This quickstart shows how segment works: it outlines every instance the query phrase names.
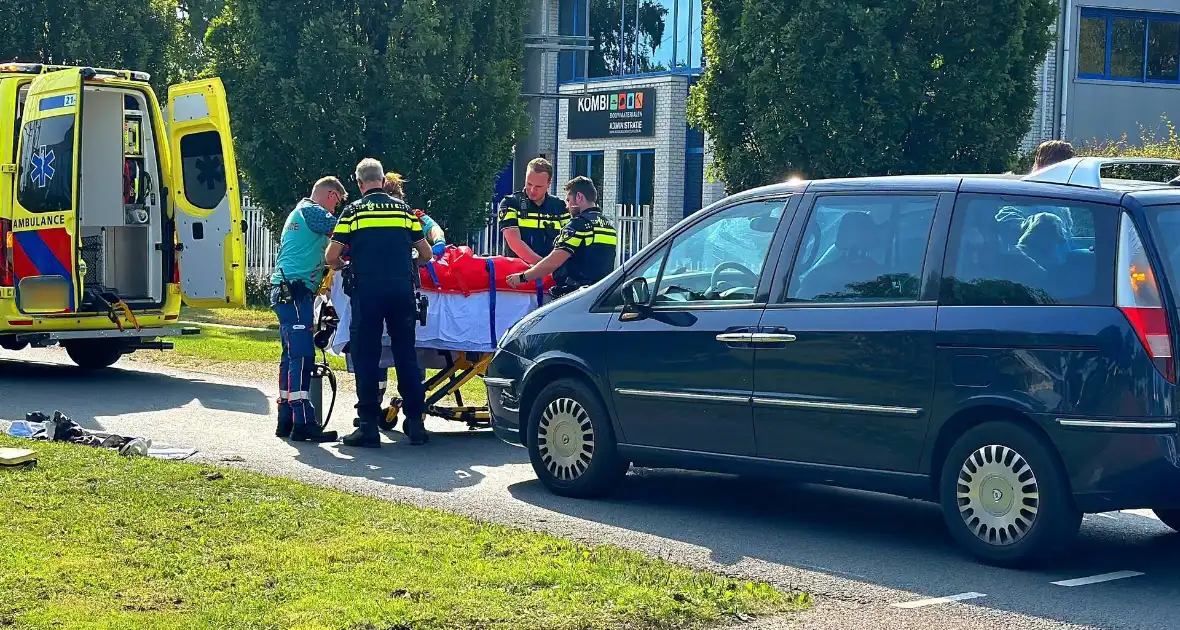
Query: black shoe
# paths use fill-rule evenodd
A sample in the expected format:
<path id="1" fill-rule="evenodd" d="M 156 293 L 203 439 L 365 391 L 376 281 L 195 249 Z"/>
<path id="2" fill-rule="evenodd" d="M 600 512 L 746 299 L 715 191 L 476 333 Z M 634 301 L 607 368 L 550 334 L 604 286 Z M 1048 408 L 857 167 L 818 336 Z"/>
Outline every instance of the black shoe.
<path id="1" fill-rule="evenodd" d="M 417 418 L 406 418 L 403 425 L 403 428 L 412 446 L 418 446 L 423 445 L 429 442 L 429 435 L 424 426 L 423 418 L 419 417 Z"/>
<path id="2" fill-rule="evenodd" d="M 374 448 L 381 448 L 381 438 L 380 434 L 376 429 L 376 425 L 363 425 L 352 433 L 346 436 L 341 440 L 344 445 L 353 447 Z"/>
<path id="3" fill-rule="evenodd" d="M 284 439 L 290 437 L 293 429 L 293 420 L 286 418 L 279 418 L 275 436 Z"/>
<path id="4" fill-rule="evenodd" d="M 321 443 L 334 442 L 338 440 L 338 435 L 336 431 L 325 431 L 315 424 L 302 423 L 294 426 L 290 436 L 290 440 L 295 441 L 306 441 L 316 443 Z"/>

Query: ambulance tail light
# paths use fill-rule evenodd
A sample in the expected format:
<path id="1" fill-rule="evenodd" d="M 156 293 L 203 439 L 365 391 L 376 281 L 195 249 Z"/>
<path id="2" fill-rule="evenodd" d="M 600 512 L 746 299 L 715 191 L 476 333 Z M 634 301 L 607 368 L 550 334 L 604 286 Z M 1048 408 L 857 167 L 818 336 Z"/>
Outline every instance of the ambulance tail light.
<path id="1" fill-rule="evenodd" d="M 11 222 L 6 219 L 0 219 L 0 286 L 10 287 L 14 285 L 12 254 L 13 244 L 13 237 L 11 229 Z"/>
<path id="2" fill-rule="evenodd" d="M 1117 306 L 1122 311 L 1158 370 L 1171 383 L 1177 383 L 1177 377 L 1168 314 L 1163 305 L 1156 275 L 1146 254 L 1138 231 L 1128 214 L 1123 213 L 1121 221 L 1117 259 Z"/>

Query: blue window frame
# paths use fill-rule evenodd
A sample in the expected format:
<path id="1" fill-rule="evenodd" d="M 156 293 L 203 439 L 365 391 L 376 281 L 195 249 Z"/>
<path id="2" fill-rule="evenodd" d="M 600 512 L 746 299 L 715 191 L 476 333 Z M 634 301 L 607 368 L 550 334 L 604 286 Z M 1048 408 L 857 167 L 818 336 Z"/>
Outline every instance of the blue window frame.
<path id="1" fill-rule="evenodd" d="M 619 155 L 619 168 L 617 194 L 617 203 L 627 206 L 650 206 L 654 204 L 654 185 L 655 149 L 640 149 L 638 150 L 620 150 Z"/>
<path id="2" fill-rule="evenodd" d="M 572 171 L 570 178 L 581 176 L 589 177 L 594 183 L 601 198 L 604 178 L 604 151 L 591 151 L 589 152 L 571 152 Z"/>
<path id="3" fill-rule="evenodd" d="M 559 33 L 563 35 L 584 35 L 586 31 L 587 5 L 588 0 L 562 0 L 560 4 Z M 586 52 L 566 50 L 559 53 L 558 74 L 558 83 L 580 81 L 584 78 L 583 65 Z"/>
<path id="4" fill-rule="evenodd" d="M 1096 79 L 1127 82 L 1169 84 L 1180 84 L 1180 14 L 1136 12 L 1090 9 L 1082 9 L 1078 41 L 1078 77 L 1084 79 Z"/>

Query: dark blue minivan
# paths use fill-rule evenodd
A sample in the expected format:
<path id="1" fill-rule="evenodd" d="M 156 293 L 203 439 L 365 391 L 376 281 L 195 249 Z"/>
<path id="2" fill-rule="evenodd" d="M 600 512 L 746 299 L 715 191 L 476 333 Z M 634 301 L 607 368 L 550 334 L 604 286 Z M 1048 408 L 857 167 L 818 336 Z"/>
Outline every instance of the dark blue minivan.
<path id="1" fill-rule="evenodd" d="M 1110 177 L 1131 168 L 1176 173 L 1179 161 L 1076 158 L 1024 176 L 917 176 L 791 182 L 738 193 L 692 215 L 656 239 L 601 282 L 538 309 L 505 333 L 485 378 L 496 435 L 528 449 L 535 474 L 553 493 L 575 497 L 601 496 L 622 480 L 630 465 L 761 475 L 882 492 L 939 502 L 952 535 L 982 562 L 1014 567 L 1050 557 L 1076 536 L 1083 513 L 1148 507 L 1173 529 L 1180 529 L 1179 392 L 1175 354 L 1180 310 L 1180 178 L 1169 183 Z"/>

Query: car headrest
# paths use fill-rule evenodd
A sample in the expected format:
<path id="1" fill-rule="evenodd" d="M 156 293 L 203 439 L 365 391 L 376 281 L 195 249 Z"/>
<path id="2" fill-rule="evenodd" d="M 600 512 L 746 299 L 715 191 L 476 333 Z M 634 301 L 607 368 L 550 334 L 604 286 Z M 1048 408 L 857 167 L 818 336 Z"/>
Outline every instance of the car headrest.
<path id="1" fill-rule="evenodd" d="M 868 248 L 872 241 L 875 224 L 866 212 L 851 212 L 846 214 L 841 218 L 837 233 L 835 244 L 839 249 L 848 250 L 863 250 Z"/>

